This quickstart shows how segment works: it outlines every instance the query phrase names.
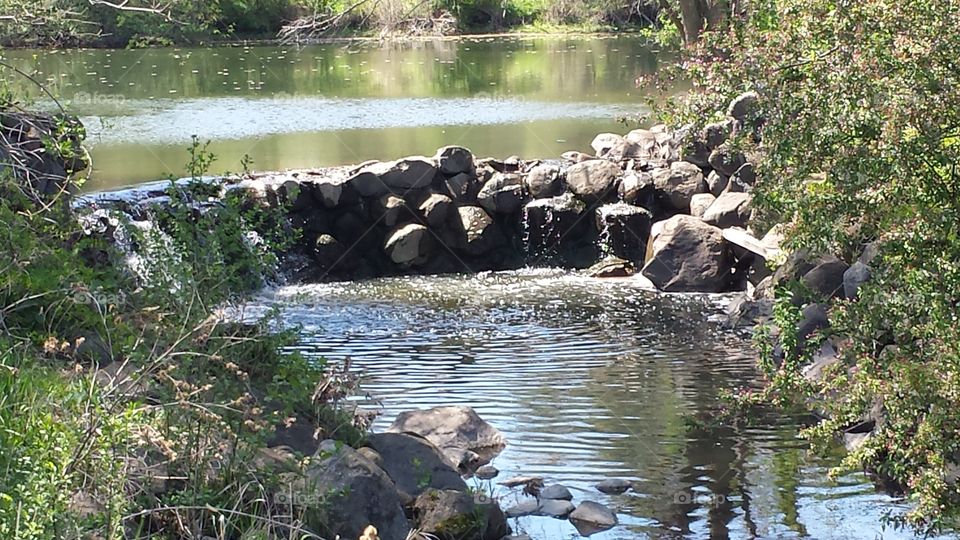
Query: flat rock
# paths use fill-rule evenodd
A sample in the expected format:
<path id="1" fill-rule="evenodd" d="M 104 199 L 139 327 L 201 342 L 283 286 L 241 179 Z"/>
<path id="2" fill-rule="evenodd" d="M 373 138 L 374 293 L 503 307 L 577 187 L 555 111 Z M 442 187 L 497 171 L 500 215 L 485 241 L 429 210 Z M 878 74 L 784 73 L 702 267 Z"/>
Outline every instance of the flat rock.
<path id="1" fill-rule="evenodd" d="M 541 490 L 539 495 L 540 499 L 565 500 L 569 501 L 573 498 L 572 494 L 566 486 L 555 484 L 546 487 Z"/>
<path id="2" fill-rule="evenodd" d="M 541 499 L 538 507 L 536 513 L 538 515 L 557 518 L 564 518 L 572 513 L 575 509 L 573 503 L 567 500 L 557 499 Z"/>
<path id="3" fill-rule="evenodd" d="M 504 513 L 508 517 L 512 518 L 532 515 L 537 513 L 539 506 L 538 501 L 534 499 L 525 499 L 512 506 L 507 508 Z"/>
<path id="4" fill-rule="evenodd" d="M 499 475 L 499 470 L 495 467 L 491 465 L 485 465 L 480 467 L 475 471 L 475 475 L 478 479 L 485 480 L 489 480 L 494 478 Z"/>
<path id="5" fill-rule="evenodd" d="M 497 429 L 485 421 L 471 407 L 457 406 L 448 406 L 400 413 L 387 431 L 393 433 L 411 432 L 422 436 L 438 447 L 444 454 L 450 463 L 461 469 L 468 465 L 477 466 L 485 464 L 508 443 Z M 467 451 L 477 456 L 477 463 L 464 464 L 464 457 Z"/>
<path id="6" fill-rule="evenodd" d="M 601 504 L 591 501 L 584 501 L 569 516 L 570 520 L 577 528 L 581 535 L 588 536 L 597 532 L 609 529 L 617 525 L 618 521 L 616 514 L 605 506 Z"/>
<path id="7" fill-rule="evenodd" d="M 623 479 L 608 479 L 601 482 L 595 486 L 601 492 L 608 494 L 621 494 L 632 488 L 632 483 Z"/>

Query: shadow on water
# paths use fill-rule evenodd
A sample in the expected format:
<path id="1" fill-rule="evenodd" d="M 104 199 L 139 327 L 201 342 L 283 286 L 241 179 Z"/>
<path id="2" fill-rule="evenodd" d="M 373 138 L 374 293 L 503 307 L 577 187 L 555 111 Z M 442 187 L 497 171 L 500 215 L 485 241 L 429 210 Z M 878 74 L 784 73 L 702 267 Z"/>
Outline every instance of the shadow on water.
<path id="1" fill-rule="evenodd" d="M 597 280 L 550 269 L 469 276 L 407 277 L 356 283 L 297 286 L 275 290 L 249 308 L 251 316 L 277 306 L 283 322 L 301 326 L 303 338 L 296 349 L 309 356 L 339 361 L 349 358 L 364 375 L 363 388 L 377 403 L 361 400 L 361 406 L 383 407 L 374 429 L 384 429 L 401 410 L 455 404 L 470 405 L 505 434 L 511 444 L 493 462 L 503 478 L 517 474 L 543 476 L 549 483 L 562 483 L 574 493 L 574 501 L 595 500 L 616 509 L 621 525 L 591 538 L 609 539 L 656 538 L 904 538 L 910 534 L 883 529 L 882 514 L 903 509 L 896 501 L 876 492 L 860 473 L 831 482 L 825 473 L 836 461 L 810 456 L 796 434 L 800 419 L 768 413 L 743 424 L 712 421 L 722 404 L 721 391 L 758 382 L 748 341 L 723 331 L 712 321 L 727 300 L 722 296 L 652 294 L 625 280 Z M 568 521 L 528 517 L 510 520 L 515 529 L 540 539 L 576 538 L 580 535 Z M 622 495 L 602 495 L 593 485 L 609 477 L 633 480 L 635 489 Z M 522 496 L 498 487 L 497 495 L 506 507 Z"/>

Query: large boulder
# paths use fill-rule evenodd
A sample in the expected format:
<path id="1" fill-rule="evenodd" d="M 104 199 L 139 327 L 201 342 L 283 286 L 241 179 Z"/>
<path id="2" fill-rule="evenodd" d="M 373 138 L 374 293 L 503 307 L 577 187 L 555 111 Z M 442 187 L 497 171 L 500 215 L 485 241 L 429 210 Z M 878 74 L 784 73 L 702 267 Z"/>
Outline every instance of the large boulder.
<path id="1" fill-rule="evenodd" d="M 590 160 L 570 166 L 567 170 L 566 175 L 567 183 L 572 192 L 582 199 L 588 202 L 602 201 L 609 198 L 617 193 L 617 181 L 622 173 L 620 166 L 609 161 L 603 160 Z"/>
<path id="2" fill-rule="evenodd" d="M 731 259 L 730 254 L 724 242 L 721 230 L 694 217 L 686 215 L 677 215 L 664 222 L 659 233 L 652 242 L 651 256 L 641 273 L 657 286 L 660 290 L 668 292 L 722 292 L 726 287 L 730 279 Z"/>
<path id="3" fill-rule="evenodd" d="M 432 159 L 420 156 L 414 156 L 394 161 L 374 163 L 364 168 L 362 172 L 368 172 L 376 175 L 388 189 L 394 192 L 402 193 L 412 189 L 422 189 L 430 187 L 438 171 Z"/>
<path id="4" fill-rule="evenodd" d="M 463 491 L 445 490 L 429 490 L 418 497 L 413 505 L 418 529 L 441 540 L 500 540 L 511 532 L 504 514 L 494 501 L 483 497 L 476 497 Z M 384 538 L 392 538 L 380 535 Z"/>
<path id="5" fill-rule="evenodd" d="M 393 231 L 388 237 L 384 249 L 392 261 L 399 265 L 408 266 L 426 263 L 433 250 L 434 244 L 432 236 L 425 226 L 418 224 L 407 224 Z"/>
<path id="6" fill-rule="evenodd" d="M 506 446 L 506 440 L 497 429 L 482 419 L 472 408 L 463 406 L 449 406 L 423 410 L 408 411 L 399 414 L 387 431 L 393 433 L 409 432 L 422 436 L 438 447 L 444 454 L 449 462 L 457 465 L 459 470 L 471 470 L 486 463 Z"/>
<path id="7" fill-rule="evenodd" d="M 638 261 L 643 259 L 651 227 L 652 215 L 649 211 L 643 208 L 623 203 L 615 203 L 601 206 L 596 211 L 596 221 L 597 229 L 600 233 L 601 249 L 607 254 L 616 256 L 631 261 Z"/>
<path id="8" fill-rule="evenodd" d="M 377 528 L 382 538 L 405 538 L 409 528 L 402 505 L 402 499 L 391 479 L 383 470 L 351 448 L 332 441 L 324 441 L 314 462 L 308 469 L 301 484 L 291 490 L 294 494 L 289 502 L 303 511 L 304 520 L 307 527 L 330 537 L 358 538 L 367 526 L 372 525 Z"/>
<path id="9" fill-rule="evenodd" d="M 370 435 L 367 439 L 367 444 L 379 454 L 381 461 L 380 467 L 386 472 L 395 483 L 398 489 L 414 498 L 420 495 L 429 489 L 467 491 L 467 486 L 460 475 L 446 459 L 439 449 L 428 440 L 418 436 L 405 433 L 382 433 Z"/>
<path id="10" fill-rule="evenodd" d="M 522 204 L 524 198 L 522 177 L 516 174 L 495 173 L 492 178 L 483 185 L 476 196 L 480 205 L 490 213 L 503 214 L 510 214 L 518 211 Z"/>
<path id="11" fill-rule="evenodd" d="M 675 210 L 682 212 L 689 212 L 693 195 L 706 192 L 707 188 L 702 171 L 697 166 L 685 161 L 672 162 L 669 168 L 658 169 L 653 172 L 653 179 L 655 188 L 662 193 L 666 202 Z"/>
<path id="12" fill-rule="evenodd" d="M 750 206 L 751 196 L 746 193 L 731 193 L 727 192 L 720 195 L 703 214 L 702 219 L 707 223 L 721 228 L 736 227 L 745 227 L 751 215 L 752 210 Z"/>
<path id="13" fill-rule="evenodd" d="M 457 146 L 447 146 L 439 149 L 433 159 L 437 164 L 439 171 L 446 176 L 454 176 L 458 174 L 472 172 L 474 168 L 474 158 L 472 152 L 468 149 Z"/>
<path id="14" fill-rule="evenodd" d="M 536 199 L 547 198 L 557 196 L 563 194 L 563 184 L 560 173 L 560 168 L 552 164 L 540 164 L 530 170 L 524 178 L 524 183 L 527 191 L 532 198 Z"/>
<path id="15" fill-rule="evenodd" d="M 506 241 L 500 230 L 484 209 L 476 206 L 462 206 L 457 208 L 462 232 L 461 244 L 457 246 L 464 250 L 467 254 L 477 256 L 482 255 L 502 245 Z"/>

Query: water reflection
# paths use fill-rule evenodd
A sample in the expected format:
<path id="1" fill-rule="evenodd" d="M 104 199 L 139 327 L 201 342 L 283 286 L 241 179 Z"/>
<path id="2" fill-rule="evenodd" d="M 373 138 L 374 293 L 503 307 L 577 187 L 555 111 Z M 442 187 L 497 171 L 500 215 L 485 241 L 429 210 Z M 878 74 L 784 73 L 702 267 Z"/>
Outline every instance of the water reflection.
<path id="1" fill-rule="evenodd" d="M 644 108 L 643 91 L 634 87 L 635 77 L 656 71 L 659 54 L 639 38 L 598 39 L 556 38 L 334 44 L 295 48 L 265 46 L 182 49 L 54 51 L 2 51 L 3 58 L 43 80 L 71 113 L 80 115 L 89 127 L 96 173 L 93 189 L 126 184 L 182 172 L 186 156 L 184 147 L 194 133 L 213 142 L 211 148 L 219 157 L 215 173 L 238 169 L 243 154 L 250 154 L 260 170 L 345 164 L 368 159 L 389 159 L 412 154 L 431 154 L 439 145 L 462 144 L 485 156 L 555 157 L 569 149 L 587 150 L 596 132 L 624 129 L 615 123 L 615 116 Z M 30 82 L 13 78 L 14 90 L 23 95 L 43 98 Z"/>
<path id="2" fill-rule="evenodd" d="M 799 419 L 770 414 L 753 422 L 730 424 L 690 420 L 715 416 L 721 389 L 755 383 L 756 375 L 747 342 L 718 330 L 707 317 L 725 300 L 721 297 L 652 295 L 626 281 L 600 281 L 552 270 L 443 277 L 397 278 L 345 285 L 331 284 L 282 288 L 261 299 L 254 312 L 278 305 L 286 323 L 303 325 L 303 339 L 297 348 L 307 355 L 340 360 L 349 357 L 366 375 L 364 388 L 384 406 L 376 428 L 386 427 L 400 410 L 455 404 L 468 404 L 504 432 L 511 443 L 494 462 L 503 476 L 538 475 L 571 488 L 575 502 L 594 500 L 616 509 L 621 525 L 592 539 L 805 537 L 822 538 L 909 538 L 908 533 L 883 530 L 880 519 L 884 512 L 900 510 L 894 501 L 876 492 L 861 474 L 850 475 L 833 484 L 825 478 L 832 461 L 810 456 L 795 435 Z M 544 518 L 511 519 L 513 527 L 540 539 L 574 538 L 579 535 L 569 522 Z M 635 489 L 622 495 L 603 495 L 593 485 L 607 477 L 633 480 Z M 499 489 L 505 506 L 518 500 L 519 495 Z"/>

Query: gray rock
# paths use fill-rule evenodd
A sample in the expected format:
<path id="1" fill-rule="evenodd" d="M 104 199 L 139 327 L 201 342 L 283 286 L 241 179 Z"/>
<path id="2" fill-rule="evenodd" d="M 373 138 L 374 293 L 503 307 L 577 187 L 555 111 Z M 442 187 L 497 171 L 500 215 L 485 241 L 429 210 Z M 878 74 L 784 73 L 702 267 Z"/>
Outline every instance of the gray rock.
<path id="1" fill-rule="evenodd" d="M 393 231 L 388 237 L 384 247 L 385 251 L 393 262 L 399 265 L 408 266 L 422 264 L 427 261 L 434 248 L 433 238 L 427 228 L 419 224 L 407 224 Z"/>
<path id="2" fill-rule="evenodd" d="M 650 210 L 653 208 L 655 187 L 651 173 L 630 171 L 625 174 L 619 185 L 618 192 L 619 197 L 624 203 L 640 206 Z"/>
<path id="3" fill-rule="evenodd" d="M 548 499 L 541 499 L 538 506 L 536 514 L 542 516 L 552 517 L 560 519 L 564 518 L 571 514 L 575 509 L 573 503 L 568 500 Z"/>
<path id="4" fill-rule="evenodd" d="M 382 469 L 384 468 L 384 462 L 383 458 L 377 451 L 372 448 L 368 447 L 362 447 L 357 449 L 358 453 Z"/>
<path id="5" fill-rule="evenodd" d="M 501 540 L 531 540 L 531 537 L 527 535 L 523 534 L 521 535 L 509 535 L 502 538 Z"/>
<path id="6" fill-rule="evenodd" d="M 541 490 L 539 496 L 541 500 L 565 500 L 570 501 L 573 497 L 569 489 L 562 485 L 555 484 L 546 487 Z"/>
<path id="7" fill-rule="evenodd" d="M 581 152 L 573 151 L 562 153 L 561 157 L 565 160 L 571 163 L 581 163 L 587 161 L 596 159 L 595 157 L 585 153 Z"/>
<path id="8" fill-rule="evenodd" d="M 759 95 L 755 92 L 751 91 L 742 94 L 733 99 L 729 105 L 727 115 L 744 124 L 749 119 L 751 115 L 756 114 L 756 110 L 759 99 Z"/>
<path id="9" fill-rule="evenodd" d="M 327 178 L 315 183 L 316 196 L 326 208 L 336 208 L 342 206 L 355 204 L 359 198 L 359 193 L 355 187 L 356 179 L 346 178 Z"/>
<path id="10" fill-rule="evenodd" d="M 524 183 L 528 192 L 532 198 L 537 199 L 547 198 L 557 196 L 563 194 L 563 183 L 560 176 L 560 169 L 556 165 L 548 164 L 542 164 L 535 167 L 528 172 L 524 179 Z"/>
<path id="11" fill-rule="evenodd" d="M 339 535 L 345 538 L 358 538 L 369 524 L 376 525 L 382 538 L 404 538 L 409 528 L 402 506 L 401 497 L 392 481 L 383 470 L 348 446 L 326 441 L 321 446 L 319 457 L 308 469 L 302 484 L 293 488 L 298 495 L 291 499 L 301 508 L 306 526 L 327 536 Z"/>
<path id="12" fill-rule="evenodd" d="M 618 521 L 616 514 L 614 512 L 603 505 L 592 501 L 584 501 L 570 514 L 569 519 L 577 528 L 581 535 L 586 536 L 605 530 L 609 529 L 617 525 Z"/>
<path id="13" fill-rule="evenodd" d="M 798 347 L 802 349 L 811 336 L 816 332 L 830 327 L 829 319 L 829 315 L 825 307 L 820 304 L 811 304 L 802 309 L 801 313 L 802 317 L 797 327 Z"/>
<path id="14" fill-rule="evenodd" d="M 538 500 L 533 499 L 525 499 L 512 506 L 507 508 L 505 511 L 506 516 L 511 518 L 527 516 L 537 513 L 539 506 Z"/>
<path id="15" fill-rule="evenodd" d="M 419 496 L 414 504 L 414 512 L 418 519 L 417 527 L 425 533 L 434 535 L 445 540 L 498 540 L 510 533 L 504 514 L 494 501 L 478 505 L 473 496 L 465 492 L 449 490 L 430 490 Z M 384 538 L 393 538 L 380 534 Z M 407 536 L 400 536 L 396 539 L 404 538 Z"/>
<path id="16" fill-rule="evenodd" d="M 506 440 L 497 429 L 482 419 L 472 408 L 460 406 L 449 406 L 423 410 L 410 411 L 401 413 L 387 431 L 392 433 L 405 432 L 415 433 L 427 439 L 441 450 L 449 463 L 456 464 L 459 469 L 475 467 L 486 463 L 506 446 Z M 463 464 L 463 455 L 468 452 L 475 453 L 478 459 L 477 463 Z"/>
<path id="17" fill-rule="evenodd" d="M 586 270 L 587 275 L 594 278 L 603 278 L 628 277 L 635 274 L 636 270 L 633 264 L 626 260 L 611 256 L 603 259 Z"/>
<path id="18" fill-rule="evenodd" d="M 843 280 L 844 296 L 849 299 L 856 299 L 860 288 L 863 284 L 869 281 L 872 275 L 870 267 L 858 260 L 843 273 Z"/>
<path id="19" fill-rule="evenodd" d="M 382 467 L 394 481 L 398 489 L 414 497 L 418 496 L 429 489 L 466 491 L 468 487 L 454 467 L 455 464 L 448 463 L 443 453 L 427 439 L 404 433 L 382 433 L 370 435 L 366 443 L 382 457 Z"/>
<path id="20" fill-rule="evenodd" d="M 346 183 L 350 185 L 361 197 L 379 197 L 391 192 L 390 188 L 384 183 L 378 175 L 366 170 L 361 170 L 349 177 Z"/>
<path id="21" fill-rule="evenodd" d="M 376 219 L 383 225 L 387 227 L 393 227 L 405 220 L 413 216 L 409 209 L 405 200 L 399 196 L 388 194 L 378 199 L 374 207 L 376 215 Z"/>
<path id="22" fill-rule="evenodd" d="M 581 228 L 589 225 L 589 220 L 580 218 L 586 208 L 585 204 L 570 193 L 564 193 L 563 195 L 546 199 L 537 199 L 524 206 L 523 215 L 525 223 L 528 248 L 534 253 L 538 253 L 562 248 L 566 243 L 580 237 Z"/>
<path id="23" fill-rule="evenodd" d="M 455 206 L 453 202 L 449 197 L 439 194 L 431 194 L 419 207 L 420 212 L 423 216 L 425 222 L 432 227 L 440 227 L 445 224 L 452 213 Z"/>
<path id="24" fill-rule="evenodd" d="M 595 152 L 597 157 L 604 157 L 611 149 L 625 141 L 624 137 L 611 133 L 602 133 L 595 136 L 595 137 L 591 143 L 591 146 Z"/>
<path id="25" fill-rule="evenodd" d="M 751 215 L 752 211 L 750 207 L 751 195 L 744 193 L 725 193 L 720 195 L 710 207 L 705 212 L 702 217 L 705 222 L 723 229 L 731 227 L 745 227 Z"/>
<path id="26" fill-rule="evenodd" d="M 595 486 L 601 492 L 608 494 L 621 494 L 632 488 L 632 483 L 623 479 L 606 479 Z"/>
<path id="27" fill-rule="evenodd" d="M 421 189 L 430 187 L 438 171 L 432 160 L 421 156 L 414 156 L 394 161 L 377 163 L 365 167 L 362 172 L 368 172 L 376 175 L 393 192 L 404 192 L 411 189 Z"/>
<path id="28" fill-rule="evenodd" d="M 840 359 L 835 347 L 829 341 L 825 341 L 821 346 L 819 351 L 813 357 L 811 363 L 803 368 L 802 373 L 803 377 L 808 381 L 812 383 L 822 382 L 824 378 L 825 373 L 830 367 L 839 363 Z"/>
<path id="29" fill-rule="evenodd" d="M 485 480 L 489 480 L 494 478 L 498 476 L 500 471 L 495 467 L 491 465 L 485 465 L 480 467 L 475 471 L 475 475 L 478 479 Z"/>
<path id="30" fill-rule="evenodd" d="M 458 246 L 471 255 L 482 255 L 501 245 L 505 240 L 499 229 L 484 209 L 476 206 L 462 206 L 457 209 L 464 234 L 462 246 Z"/>
<path id="31" fill-rule="evenodd" d="M 671 134 L 661 130 L 657 131 L 644 129 L 638 129 L 630 132 L 624 137 L 625 141 L 636 147 L 636 154 L 634 158 L 657 162 L 662 162 L 675 161 L 678 157 L 676 149 L 672 147 L 673 138 Z"/>
<path id="32" fill-rule="evenodd" d="M 729 178 L 721 174 L 715 170 L 711 170 L 706 179 L 709 192 L 715 196 L 719 196 L 728 188 Z"/>
<path id="33" fill-rule="evenodd" d="M 702 219 L 708 208 L 716 201 L 716 197 L 710 193 L 700 193 L 693 196 L 690 203 L 690 215 L 697 217 Z"/>
<path id="34" fill-rule="evenodd" d="M 652 214 L 646 209 L 624 203 L 615 203 L 601 206 L 596 211 L 596 226 L 600 234 L 600 242 L 605 254 L 614 255 L 628 261 L 638 261 L 643 259 L 652 221 Z"/>
<path id="35" fill-rule="evenodd" d="M 817 296 L 823 298 L 831 298 L 844 295 L 844 276 L 849 267 L 845 262 L 835 257 L 827 256 L 817 261 L 815 266 L 803 275 L 800 282 Z"/>
<path id="36" fill-rule="evenodd" d="M 439 149 L 435 155 L 434 158 L 441 173 L 448 176 L 454 176 L 463 173 L 471 173 L 474 169 L 474 158 L 472 152 L 468 149 L 457 146 L 447 146 Z"/>
<path id="37" fill-rule="evenodd" d="M 653 179 L 656 189 L 665 195 L 667 203 L 674 209 L 681 212 L 689 212 L 692 197 L 697 194 L 706 192 L 707 188 L 703 175 L 699 167 L 685 161 L 672 162 L 669 169 L 658 169 L 653 172 Z"/>
<path id="38" fill-rule="evenodd" d="M 661 290 L 667 292 L 722 292 L 727 286 L 732 263 L 730 254 L 724 242 L 721 230 L 691 216 L 677 215 L 665 221 L 659 234 L 652 242 L 651 256 L 641 272 Z"/>
<path id="39" fill-rule="evenodd" d="M 572 166 L 567 169 L 566 176 L 567 184 L 572 192 L 585 201 L 591 202 L 604 200 L 617 193 L 617 181 L 623 171 L 617 164 L 604 160 L 589 160 Z"/>
<path id="40" fill-rule="evenodd" d="M 444 184 L 451 198 L 458 202 L 470 202 L 475 199 L 479 186 L 479 182 L 474 174 L 462 173 L 444 180 Z"/>
<path id="41" fill-rule="evenodd" d="M 523 180 L 520 175 L 512 174 L 497 173 L 483 185 L 477 195 L 477 199 L 480 205 L 491 214 L 510 214 L 519 210 L 522 205 L 524 197 L 523 188 Z"/>
<path id="42" fill-rule="evenodd" d="M 708 124 L 704 127 L 701 136 L 707 148 L 712 150 L 726 142 L 732 132 L 733 126 L 733 122 L 729 120 Z"/>
<path id="43" fill-rule="evenodd" d="M 746 159 L 743 154 L 730 148 L 726 143 L 718 147 L 712 151 L 708 159 L 710 166 L 724 176 L 731 177 L 746 163 Z"/>

